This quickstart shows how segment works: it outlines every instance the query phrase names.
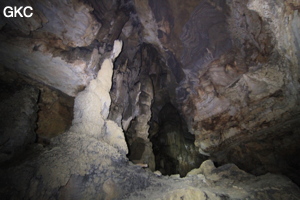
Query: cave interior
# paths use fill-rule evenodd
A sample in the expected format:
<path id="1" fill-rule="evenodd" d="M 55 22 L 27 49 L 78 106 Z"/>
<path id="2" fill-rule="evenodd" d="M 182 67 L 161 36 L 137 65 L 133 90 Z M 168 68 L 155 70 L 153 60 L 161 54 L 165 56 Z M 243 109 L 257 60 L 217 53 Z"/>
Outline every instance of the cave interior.
<path id="1" fill-rule="evenodd" d="M 80 0 L 48 1 L 12 0 L 0 3 L 1 10 L 8 6 L 32 6 L 32 17 L 5 17 L 3 12 L 0 19 L 0 156 L 0 195 L 6 199 L 216 199 L 300 199 L 300 100 L 300 0 L 189 0 L 185 1 L 175 0 Z"/>

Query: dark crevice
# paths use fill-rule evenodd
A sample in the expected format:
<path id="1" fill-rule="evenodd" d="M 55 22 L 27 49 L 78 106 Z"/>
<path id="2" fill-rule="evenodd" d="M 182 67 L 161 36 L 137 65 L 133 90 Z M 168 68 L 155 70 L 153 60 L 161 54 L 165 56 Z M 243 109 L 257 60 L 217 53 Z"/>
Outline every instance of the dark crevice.
<path id="1" fill-rule="evenodd" d="M 156 129 L 157 133 L 152 135 L 151 140 L 155 157 L 156 169 L 160 171 L 165 175 L 178 174 L 184 176 L 191 170 L 199 167 L 202 162 L 207 158 L 199 154 L 194 144 L 195 136 L 188 132 L 186 123 L 177 110 L 171 103 L 166 103 L 163 107 L 159 113 L 158 120 L 159 118 L 158 125 Z"/>

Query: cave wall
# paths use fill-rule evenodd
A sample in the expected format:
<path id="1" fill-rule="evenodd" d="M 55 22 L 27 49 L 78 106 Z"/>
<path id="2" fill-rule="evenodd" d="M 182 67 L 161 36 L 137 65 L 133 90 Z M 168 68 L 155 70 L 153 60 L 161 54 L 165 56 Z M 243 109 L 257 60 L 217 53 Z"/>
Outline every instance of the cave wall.
<path id="1" fill-rule="evenodd" d="M 129 163 L 126 157 L 127 149 L 123 132 L 116 122 L 107 119 L 109 105 L 111 100 L 108 93 L 112 84 L 113 60 L 120 50 L 121 42 L 116 40 L 111 57 L 105 58 L 97 77 L 91 81 L 85 90 L 79 93 L 75 99 L 74 112 L 74 118 L 70 130 L 52 140 L 51 146 L 44 148 L 38 147 L 32 152 L 27 152 L 29 157 L 0 165 L 0 173 L 2 180 L 0 184 L 0 193 L 2 198 L 7 199 L 121 199 L 172 199 L 176 198 L 201 199 L 245 199 L 249 198 L 258 199 L 296 199 L 300 197 L 299 188 L 289 180 L 282 176 L 269 174 L 258 177 L 248 174 L 231 163 L 220 167 L 215 167 L 211 160 L 206 161 L 197 169 L 191 171 L 186 178 L 179 178 L 179 176 L 161 177 L 157 174 L 144 170 L 140 166 Z"/>
<path id="2" fill-rule="evenodd" d="M 52 90 L 54 89 L 44 86 L 40 88 L 40 94 L 38 104 L 38 108 L 39 106 L 37 125 L 36 132 L 41 142 L 45 139 L 49 139 L 59 135 L 63 133 L 70 128 L 73 117 L 74 98 L 69 96 L 62 93 L 57 90 Z M 39 84 L 34 84 L 37 85 Z"/>
<path id="3" fill-rule="evenodd" d="M 284 80 L 285 75 L 294 74 L 292 70 L 296 67 L 297 62 L 283 59 L 278 57 L 277 40 L 269 21 L 263 18 L 256 12 L 248 9 L 247 2 L 235 1 L 222 2 L 216 1 L 202 1 L 190 12 L 190 16 L 181 26 L 181 33 L 175 33 L 179 30 L 174 28 L 174 35 L 178 36 L 182 44 L 181 51 L 169 49 L 177 58 L 185 73 L 185 77 L 176 88 L 177 94 L 176 101 L 189 126 L 189 130 L 195 134 L 201 151 L 210 151 L 209 147 L 213 148 L 234 135 L 259 126 L 264 121 L 266 112 L 259 112 L 262 121 L 251 122 L 256 112 L 252 110 L 252 114 L 248 114 L 258 102 L 266 101 L 267 97 L 278 93 L 283 87 L 289 83 L 288 79 Z M 153 15 L 158 24 L 177 24 L 176 17 L 170 17 L 173 7 L 181 5 L 167 2 L 159 6 L 150 1 L 148 6 L 153 7 Z M 295 105 L 295 93 L 290 91 L 286 98 L 289 105 L 270 117 L 270 121 L 279 117 L 283 113 L 290 111 Z M 293 77 L 295 88 L 287 89 L 295 91 L 298 84 Z M 176 42 L 178 40 L 169 40 L 169 43 Z M 213 35 L 217 32 L 221 32 L 221 35 Z M 247 117 L 242 117 L 243 113 L 247 113 Z M 160 22 L 168 19 L 168 23 Z M 172 34 L 173 26 L 169 26 Z M 167 49 L 168 45 L 161 43 Z M 230 121 L 235 122 L 240 125 L 230 123 Z M 291 68 L 285 69 L 286 64 Z M 285 71 L 280 73 L 282 67 Z M 180 45 L 175 47 L 180 50 Z M 267 78 L 264 74 L 270 74 Z M 169 11 L 164 12 L 164 8 Z M 163 17 L 161 13 L 166 13 Z"/>
<path id="4" fill-rule="evenodd" d="M 116 61 L 117 67 L 116 67 L 113 79 L 113 87 L 111 91 L 112 103 L 110 115 L 110 119 L 116 121 L 122 126 L 125 131 L 127 142 L 130 150 L 129 158 L 134 161 L 137 162 L 147 163 L 153 171 L 155 168 L 155 162 L 152 148 L 152 144 L 149 139 L 149 127 L 150 119 L 154 117 L 153 110 L 153 103 L 161 100 L 163 103 L 168 96 L 167 92 L 164 96 L 156 94 L 160 92 L 157 88 L 166 91 L 166 89 L 163 85 L 166 81 L 167 69 L 160 65 L 163 64 L 160 59 L 156 49 L 149 45 L 143 45 L 137 50 L 135 55 L 132 60 L 127 59 L 125 63 Z M 162 79 L 160 76 L 164 70 L 166 74 Z M 120 54 L 120 58 L 125 55 Z M 126 53 L 126 46 L 124 50 Z"/>
<path id="5" fill-rule="evenodd" d="M 157 125 L 158 113 L 167 102 L 171 102 L 179 111 L 181 115 L 187 123 L 189 132 L 195 135 L 195 144 L 203 155 L 209 155 L 217 162 L 222 163 L 231 162 L 238 163 L 243 169 L 260 174 L 268 171 L 279 172 L 288 171 L 292 168 L 297 169 L 296 158 L 292 163 L 281 154 L 287 150 L 283 145 L 276 144 L 283 136 L 294 147 L 299 142 L 298 129 L 299 104 L 297 104 L 299 96 L 299 38 L 297 29 L 299 17 L 297 7 L 298 3 L 293 1 L 278 2 L 244 1 L 188 1 L 184 3 L 166 0 L 157 2 L 153 1 L 143 2 L 135 1 L 136 12 L 141 24 L 140 31 L 137 36 L 129 37 L 124 34 L 124 38 L 139 38 L 142 42 L 151 43 L 157 52 L 159 61 L 161 67 L 151 67 L 149 74 L 152 80 L 154 95 L 152 102 L 152 117 L 150 121 L 150 136 L 157 134 L 154 130 Z M 128 48 L 124 46 L 130 53 L 128 62 L 120 61 L 128 73 L 136 73 L 137 69 L 133 69 L 132 65 L 142 65 L 143 60 L 157 59 L 150 54 L 134 57 L 132 52 L 139 52 L 138 48 Z M 138 87 L 126 86 L 125 80 L 134 80 L 129 85 L 142 81 L 135 78 L 119 78 L 121 72 L 117 72 L 114 79 L 121 95 L 126 97 L 128 90 L 137 94 L 141 91 Z M 113 118 L 126 122 L 126 129 L 135 114 L 128 114 L 122 107 Z M 265 154 L 275 158 L 279 157 L 283 164 L 279 165 L 277 161 L 271 162 L 266 161 Z M 132 110 L 136 110 L 136 102 L 126 100 L 125 106 Z M 112 109 L 114 113 L 115 104 L 118 110 L 121 102 L 113 99 Z M 297 148 L 291 148 L 288 152 L 296 157 Z M 255 162 L 249 161 L 244 157 L 254 158 Z M 242 152 L 231 155 L 237 149 Z M 265 146 L 268 153 L 262 153 Z M 278 151 L 272 151 L 271 148 L 278 148 Z M 130 60 L 133 56 L 135 64 Z M 141 73 L 146 70 L 141 67 Z M 133 41 L 127 44 L 135 44 Z M 112 94 L 118 93 L 113 90 Z"/>
<path id="6" fill-rule="evenodd" d="M 34 2 L 30 1 L 20 1 L 1 2 L 1 11 L 6 5 L 22 6 L 31 5 L 34 11 L 33 17 L 29 18 L 5 18 L 1 12 L 1 46 L 6 48 L 1 48 L 1 63 L 7 68 L 15 70 L 24 75 L 55 88 L 73 97 L 96 75 L 94 71 L 95 63 L 99 58 L 97 49 L 80 49 L 79 47 L 89 46 L 95 39 L 101 25 L 90 12 L 93 11 L 91 7 L 77 0 L 69 2 L 65 1 L 57 3 L 45 1 L 38 1 Z"/>
<path id="7" fill-rule="evenodd" d="M 36 11 L 33 19 L 20 18 L 16 20 L 1 17 L 1 54 L 0 61 L 5 66 L 73 97 L 78 95 L 75 104 L 73 126 L 66 135 L 54 139 L 54 151 L 43 154 L 35 169 L 41 169 L 35 175 L 31 170 L 23 184 L 30 184 L 33 188 L 28 198 L 35 193 L 36 185 L 41 184 L 37 178 L 30 182 L 30 178 L 46 174 L 49 169 L 61 168 L 66 170 L 62 177 L 56 175 L 61 172 L 53 170 L 51 174 L 58 179 L 48 183 L 41 189 L 47 191 L 47 197 L 59 192 L 67 196 L 80 189 L 80 182 L 92 190 L 98 187 L 110 194 L 117 190 L 114 185 L 117 180 L 108 178 L 97 183 L 97 175 L 92 174 L 101 163 L 95 161 L 100 151 L 113 151 L 103 155 L 105 166 L 110 166 L 111 160 L 117 160 L 105 177 L 111 177 L 112 171 L 124 172 L 118 168 L 126 165 L 127 144 L 129 149 L 129 158 L 136 163 L 148 164 L 152 172 L 155 168 L 155 158 L 150 139 L 160 136 L 172 143 L 172 138 L 168 140 L 168 132 L 162 132 L 161 114 L 165 105 L 170 103 L 176 108 L 181 119 L 186 122 L 187 131 L 180 131 L 180 126 L 174 126 L 177 135 L 183 132 L 191 133 L 195 139 L 191 152 L 180 151 L 190 157 L 188 163 L 194 160 L 194 152 L 209 156 L 219 165 L 232 162 L 251 173 L 258 175 L 268 172 L 283 173 L 296 182 L 299 176 L 299 160 L 297 155 L 299 139 L 299 2 L 295 0 L 278 1 L 242 0 L 190 0 L 182 2 L 178 0 L 148 1 L 79 1 L 75 0 L 56 3 L 41 0 L 36 2 L 28 1 L 11 1 L 17 5 L 26 4 L 33 6 Z M 123 51 L 114 64 L 100 65 L 114 53 L 113 44 L 116 39 L 124 40 Z M 54 154 L 65 152 L 75 157 L 76 152 L 81 155 L 74 161 L 63 154 L 57 161 Z M 142 175 L 133 179 L 143 182 L 143 189 L 148 183 L 148 175 Z M 180 150 L 183 146 L 182 135 L 175 142 Z M 96 185 L 87 181 L 85 176 L 95 178 Z M 65 167 L 73 162 L 81 167 Z M 132 191 L 126 184 L 122 182 L 125 191 Z M 129 168 L 127 175 L 132 175 L 135 168 Z M 183 156 L 171 151 L 174 157 Z M 8 3 L 1 2 L 2 9 Z M 60 102 L 52 106 L 60 108 Z M 185 174 L 190 169 L 191 165 L 186 167 Z M 17 188 L 17 192 L 29 189 Z M 97 102 L 94 106 L 86 102 Z M 110 132 L 118 133 L 111 137 Z M 92 154 L 90 161 L 86 156 Z M 108 189 L 101 186 L 109 184 Z M 12 173 L 17 169 L 11 167 Z M 120 143 L 113 143 L 115 139 Z"/>
<path id="8" fill-rule="evenodd" d="M 22 87 L 28 84 L 28 87 L 32 87 L 38 90 L 38 94 L 36 98 L 37 108 L 35 112 L 37 111 L 37 116 L 30 126 L 32 127 L 35 136 L 33 141 L 45 145 L 49 145 L 50 139 L 64 132 L 69 129 L 73 118 L 73 114 L 74 98 L 67 95 L 56 89 L 50 87 L 44 84 L 32 79 L 28 78 L 21 74 L 7 68 L 1 65 L 0 68 L 0 73 L 1 87 L 5 92 L 1 94 L 1 100 L 6 99 L 8 94 L 12 93 Z"/>

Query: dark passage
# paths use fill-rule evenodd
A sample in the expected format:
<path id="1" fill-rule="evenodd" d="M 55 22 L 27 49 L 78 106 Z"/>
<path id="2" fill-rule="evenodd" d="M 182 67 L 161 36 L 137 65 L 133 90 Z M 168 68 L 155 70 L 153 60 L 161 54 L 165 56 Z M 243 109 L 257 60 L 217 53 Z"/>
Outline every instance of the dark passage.
<path id="1" fill-rule="evenodd" d="M 166 103 L 159 113 L 159 124 L 158 132 L 151 139 L 153 146 L 153 151 L 155 156 L 156 170 L 161 171 L 163 175 L 180 174 L 180 176 L 185 176 L 191 169 L 199 167 L 201 163 L 205 160 L 204 156 L 199 154 L 196 149 L 194 143 L 195 137 L 188 132 L 186 124 L 184 120 L 180 116 L 177 110 L 171 103 Z"/>

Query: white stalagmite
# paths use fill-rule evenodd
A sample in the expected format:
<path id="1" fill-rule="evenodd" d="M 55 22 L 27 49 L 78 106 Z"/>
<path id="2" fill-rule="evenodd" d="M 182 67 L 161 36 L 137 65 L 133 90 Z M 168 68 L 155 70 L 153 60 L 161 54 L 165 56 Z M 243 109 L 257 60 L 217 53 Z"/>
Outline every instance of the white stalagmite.
<path id="1" fill-rule="evenodd" d="M 124 134 L 122 129 L 114 122 L 107 119 L 111 102 L 111 99 L 109 93 L 112 85 L 113 67 L 113 62 L 115 58 L 119 55 L 122 49 L 122 41 L 118 40 L 114 42 L 114 47 L 112 52 L 110 56 L 104 60 L 99 71 L 96 79 L 92 80 L 85 90 L 81 92 L 77 95 L 75 99 L 74 112 L 74 118 L 72 124 L 71 131 L 82 134 L 86 134 L 91 136 L 97 139 L 101 139 L 107 143 L 114 147 L 120 151 L 120 153 L 127 154 L 128 152 L 128 148 L 126 144 Z"/>

